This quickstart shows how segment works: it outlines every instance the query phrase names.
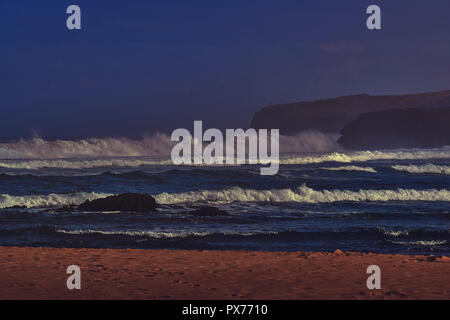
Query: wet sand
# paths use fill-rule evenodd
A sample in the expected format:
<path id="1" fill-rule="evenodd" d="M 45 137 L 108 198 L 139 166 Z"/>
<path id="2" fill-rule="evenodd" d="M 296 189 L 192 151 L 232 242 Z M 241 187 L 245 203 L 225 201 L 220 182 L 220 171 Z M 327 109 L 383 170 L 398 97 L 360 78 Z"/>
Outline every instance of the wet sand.
<path id="1" fill-rule="evenodd" d="M 387 255 L 336 252 L 332 253 L 209 251 L 103 249 L 63 249 L 0 247 L 0 299 L 220 299 L 420 299 L 450 299 L 450 257 L 439 258 L 422 256 Z M 66 286 L 67 275 L 66 270 L 69 265 L 78 265 L 81 269 L 81 290 L 69 290 Z M 378 265 L 381 269 L 381 290 L 367 290 L 366 282 L 370 275 L 365 272 L 370 265 Z"/>

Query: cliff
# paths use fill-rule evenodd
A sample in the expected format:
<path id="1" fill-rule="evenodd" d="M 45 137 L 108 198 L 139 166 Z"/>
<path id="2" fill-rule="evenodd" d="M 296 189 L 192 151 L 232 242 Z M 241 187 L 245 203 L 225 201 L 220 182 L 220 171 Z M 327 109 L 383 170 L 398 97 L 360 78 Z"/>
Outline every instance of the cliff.
<path id="1" fill-rule="evenodd" d="M 341 132 L 342 136 L 337 142 L 345 148 L 360 150 L 402 148 L 428 148 L 441 147 L 446 145 L 450 145 L 450 107 L 442 108 L 417 108 L 372 112 L 361 115 L 355 120 L 346 125 Z"/>
<path id="2" fill-rule="evenodd" d="M 339 97 L 339 98 L 270 106 L 264 108 L 255 114 L 250 127 L 257 129 L 263 128 L 268 129 L 280 129 L 281 134 L 290 135 L 307 130 L 317 130 L 327 133 L 338 133 L 343 127 L 363 113 L 393 109 L 398 109 L 424 107 L 430 108 L 450 106 L 450 91 L 445 91 L 429 93 L 409 95 L 373 96 L 367 94 Z"/>

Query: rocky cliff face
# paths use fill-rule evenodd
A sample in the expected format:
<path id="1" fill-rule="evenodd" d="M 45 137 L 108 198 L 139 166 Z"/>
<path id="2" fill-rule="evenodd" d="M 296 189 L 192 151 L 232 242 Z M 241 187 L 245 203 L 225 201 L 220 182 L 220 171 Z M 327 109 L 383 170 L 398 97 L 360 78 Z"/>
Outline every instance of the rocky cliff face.
<path id="1" fill-rule="evenodd" d="M 257 129 L 280 129 L 281 134 L 290 135 L 307 130 L 317 130 L 327 133 L 333 133 L 340 132 L 344 126 L 362 114 L 373 111 L 380 111 L 384 110 L 423 107 L 429 108 L 450 106 L 450 91 L 445 91 L 430 93 L 411 95 L 381 96 L 373 96 L 364 94 L 309 102 L 301 102 L 290 104 L 269 106 L 256 113 L 251 123 L 251 127 Z"/>
<path id="2" fill-rule="evenodd" d="M 341 132 L 342 136 L 338 141 L 339 144 L 348 149 L 364 150 L 377 149 L 404 148 L 429 148 L 440 147 L 450 145 L 450 103 L 449 107 L 439 108 L 415 108 L 372 112 L 361 115 L 355 120 L 346 125 Z"/>

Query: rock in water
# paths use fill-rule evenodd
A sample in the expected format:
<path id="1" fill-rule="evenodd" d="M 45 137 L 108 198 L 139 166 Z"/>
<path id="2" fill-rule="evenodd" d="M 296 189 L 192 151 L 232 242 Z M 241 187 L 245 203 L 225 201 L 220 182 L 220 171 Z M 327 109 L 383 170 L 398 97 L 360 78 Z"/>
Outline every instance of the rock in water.
<path id="1" fill-rule="evenodd" d="M 156 201 L 151 195 L 145 194 L 128 193 L 115 196 L 111 196 L 106 198 L 90 201 L 88 200 L 79 206 L 78 209 L 82 211 L 93 211 L 97 212 L 104 211 L 125 211 L 138 212 L 155 211 L 157 207 Z"/>
<path id="2" fill-rule="evenodd" d="M 226 211 L 218 209 L 219 208 L 213 207 L 209 207 L 205 206 L 207 207 L 202 207 L 195 210 L 189 212 L 188 214 L 198 216 L 227 216 L 229 215 Z"/>

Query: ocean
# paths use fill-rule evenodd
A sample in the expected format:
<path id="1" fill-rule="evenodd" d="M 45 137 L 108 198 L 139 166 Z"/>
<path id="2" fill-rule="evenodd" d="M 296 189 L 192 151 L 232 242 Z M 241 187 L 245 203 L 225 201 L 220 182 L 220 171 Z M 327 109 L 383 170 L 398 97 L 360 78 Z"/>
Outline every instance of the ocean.
<path id="1" fill-rule="evenodd" d="M 154 140 L 143 145 L 122 141 L 113 143 L 100 139 L 93 142 L 50 142 L 41 140 L 0 143 L 0 246 L 30 246 L 100 248 L 189 249 L 288 251 L 332 251 L 336 250 L 381 253 L 450 255 L 450 148 L 353 152 L 340 150 L 291 153 L 282 155 L 279 173 L 274 176 L 260 176 L 260 165 L 222 166 L 174 166 L 166 155 L 168 145 Z M 75 207 L 85 201 L 128 192 L 152 194 L 159 204 L 158 211 L 145 213 L 106 212 L 102 213 L 80 212 Z M 212 206 L 229 212 L 228 216 L 194 216 L 188 212 L 203 206 Z M 118 156 L 125 151 L 126 156 Z"/>

